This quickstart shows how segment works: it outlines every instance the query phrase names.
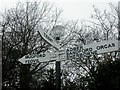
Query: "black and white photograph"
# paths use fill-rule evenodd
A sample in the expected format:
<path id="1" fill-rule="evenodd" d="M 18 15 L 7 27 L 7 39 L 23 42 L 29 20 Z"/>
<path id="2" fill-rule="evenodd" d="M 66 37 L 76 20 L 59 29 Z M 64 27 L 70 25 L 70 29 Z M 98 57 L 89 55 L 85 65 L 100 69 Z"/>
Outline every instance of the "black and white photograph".
<path id="1" fill-rule="evenodd" d="M 120 90 L 120 0 L 0 0 L 0 90 L 54 90 Z"/>

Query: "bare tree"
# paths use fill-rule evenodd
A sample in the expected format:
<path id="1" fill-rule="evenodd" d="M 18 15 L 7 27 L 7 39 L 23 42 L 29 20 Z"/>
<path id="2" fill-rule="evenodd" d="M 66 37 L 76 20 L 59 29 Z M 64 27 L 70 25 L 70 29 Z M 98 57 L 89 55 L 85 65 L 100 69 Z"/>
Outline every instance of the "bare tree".
<path id="1" fill-rule="evenodd" d="M 36 3 L 38 2 L 28 2 L 24 4 L 20 3 L 18 3 L 16 7 L 6 11 L 4 12 L 6 13 L 2 14 L 2 20 L 0 24 L 1 26 L 0 25 L 2 32 L 2 58 L 3 62 L 2 64 L 4 69 L 3 70 L 3 86 L 12 86 L 16 85 L 19 81 L 19 74 L 20 70 L 19 66 L 23 65 L 17 60 L 19 59 L 25 55 L 33 53 L 40 54 L 38 53 L 44 52 L 50 48 L 50 45 L 45 41 L 44 41 L 38 33 L 38 30 L 39 32 L 41 28 L 45 30 L 47 32 L 52 29 L 55 25 L 60 24 L 61 22 L 59 18 L 61 14 L 62 11 L 54 8 L 52 4 L 51 6 L 50 3 L 40 1 L 42 2 Z M 34 67 L 29 74 L 33 75 L 34 74 L 38 71 L 40 70 L 48 64 L 48 63 L 43 64 L 43 65 L 40 63 L 34 66 Z M 28 65 L 26 68 L 27 69 Z M 28 70 L 29 72 L 29 67 Z M 40 66 L 41 65 L 43 66 Z"/>
<path id="2" fill-rule="evenodd" d="M 79 23 L 77 22 L 73 30 L 71 31 L 73 32 L 72 35 L 74 36 L 69 46 L 74 47 L 80 46 L 88 44 L 95 42 L 99 42 L 104 40 L 108 40 L 117 39 L 118 34 L 117 24 L 118 20 L 117 16 L 118 12 L 117 10 L 114 6 L 114 10 L 115 12 L 113 14 L 113 7 L 112 10 L 111 8 L 112 12 L 109 12 L 105 10 L 102 12 L 98 9 L 94 7 L 93 6 L 94 12 L 93 16 L 92 14 L 93 21 L 86 21 Z M 72 80 L 70 81 L 74 82 L 84 90 L 87 88 L 88 83 L 93 81 L 95 79 L 95 75 L 96 73 L 97 67 L 101 62 L 103 63 L 107 61 L 111 62 L 115 59 L 117 52 L 114 57 L 111 55 L 112 53 L 98 55 L 94 53 L 90 55 L 84 55 L 84 56 L 74 60 L 74 59 L 70 61 L 66 61 L 65 64 L 64 66 L 63 64 L 63 71 L 65 75 L 63 78 L 64 80 L 67 76 L 67 79 Z M 116 10 L 117 11 L 117 15 L 116 12 Z M 66 70 L 64 69 L 67 68 Z M 65 72 L 68 71 L 67 73 Z M 82 85 L 84 86 L 81 86 Z"/>

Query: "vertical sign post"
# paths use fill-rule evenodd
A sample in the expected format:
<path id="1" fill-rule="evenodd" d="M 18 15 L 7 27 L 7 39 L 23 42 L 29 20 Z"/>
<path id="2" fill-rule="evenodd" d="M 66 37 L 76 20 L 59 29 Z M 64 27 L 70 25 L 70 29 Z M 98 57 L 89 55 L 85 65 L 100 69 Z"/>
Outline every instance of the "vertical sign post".
<path id="1" fill-rule="evenodd" d="M 57 90 L 61 90 L 61 77 L 60 70 L 61 72 L 60 67 L 60 61 L 56 61 L 56 88 Z"/>
<path id="2" fill-rule="evenodd" d="M 60 68 L 61 64 L 60 66 L 61 62 L 60 64 L 61 59 L 60 61 L 61 57 L 60 59 L 60 54 L 58 52 L 58 60 L 56 60 L 56 88 L 57 90 L 61 90 L 61 75 L 60 70 L 61 72 Z M 58 42 L 59 44 L 60 42 L 60 37 L 63 36 L 64 36 L 65 32 L 65 28 L 64 27 L 60 25 L 56 25 L 52 30 L 51 34 L 54 34 L 51 36 L 54 36 Z M 60 49 L 60 48 L 59 47 L 59 49 Z"/>
<path id="3" fill-rule="evenodd" d="M 59 42 L 60 41 L 60 37 L 56 37 L 56 39 L 55 41 L 50 35 L 49 35 L 45 32 L 44 32 L 42 28 L 41 31 L 37 32 L 43 37 L 43 39 L 46 41 L 57 50 L 59 51 L 59 47 L 60 47 L 58 43 L 57 44 L 56 40 Z M 60 69 L 60 62 L 59 58 L 60 60 L 60 55 L 58 53 L 58 61 L 56 61 L 56 88 L 57 90 L 61 90 L 61 82 Z"/>
<path id="4" fill-rule="evenodd" d="M 60 73 L 61 70 L 60 65 L 61 67 L 60 58 L 60 54 L 58 52 L 58 60 L 56 60 L 56 88 L 57 90 L 61 90 L 61 73 L 60 75 L 61 71 Z M 59 40 L 60 42 L 60 38 L 56 38 L 56 41 L 57 39 L 60 44 Z"/>

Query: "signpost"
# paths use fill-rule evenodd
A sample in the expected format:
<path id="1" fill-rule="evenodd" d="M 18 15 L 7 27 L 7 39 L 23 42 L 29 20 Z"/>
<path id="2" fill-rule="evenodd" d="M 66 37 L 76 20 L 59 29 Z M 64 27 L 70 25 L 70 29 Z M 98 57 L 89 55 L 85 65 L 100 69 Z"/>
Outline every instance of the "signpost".
<path id="1" fill-rule="evenodd" d="M 111 52 L 119 50 L 119 41 L 117 40 L 107 40 L 100 42 L 96 42 L 92 44 L 86 45 L 83 46 L 84 51 L 85 50 L 89 49 L 87 50 L 91 50 L 91 52 L 94 51 L 96 51 L 98 55 L 99 54 L 104 53 Z"/>
<path id="2" fill-rule="evenodd" d="M 120 41 L 118 40 L 111 40 L 99 42 L 96 42 L 92 44 L 80 46 L 74 47 L 63 49 L 60 50 L 60 47 L 58 43 L 49 35 L 41 29 L 41 31 L 39 32 L 43 39 L 44 39 L 58 51 L 54 52 L 47 52 L 39 54 L 35 54 L 27 55 L 24 56 L 20 59 L 19 60 L 21 63 L 26 64 L 31 64 L 35 63 L 44 62 L 56 61 L 56 84 L 57 90 L 61 90 L 60 87 L 61 89 L 61 84 L 60 79 L 61 81 L 60 76 L 61 78 L 60 73 L 60 61 L 66 60 L 70 60 L 74 59 L 74 60 L 78 59 L 87 54 L 91 54 L 95 52 L 98 54 L 110 52 L 117 51 L 120 49 L 119 45 L 120 47 Z"/>
<path id="3" fill-rule="evenodd" d="M 85 56 L 83 55 L 90 54 L 91 54 L 95 52 L 98 54 L 105 53 L 109 52 L 118 51 L 120 47 L 119 48 L 120 44 L 119 46 L 120 42 L 119 40 L 107 40 L 109 41 L 96 42 L 92 44 L 80 46 L 75 47 L 67 48 L 66 53 L 67 56 L 67 60 L 77 59 L 83 57 Z"/>
<path id="4" fill-rule="evenodd" d="M 29 55 L 29 54 L 24 56 L 20 59 L 19 60 L 21 63 L 26 64 L 31 64 L 35 63 L 44 62 L 50 61 L 50 53 L 46 52 L 46 53 L 37 54 L 33 54 Z"/>
<path id="5" fill-rule="evenodd" d="M 29 55 L 29 54 L 24 56 L 18 60 L 20 61 L 20 62 L 24 64 L 31 64 L 35 63 L 44 62 L 56 61 L 58 58 L 58 54 L 60 57 L 60 61 L 66 60 L 66 57 L 65 50 L 60 50 L 57 52 L 47 52 L 39 54 L 33 54 Z"/>
<path id="6" fill-rule="evenodd" d="M 92 44 L 80 46 L 68 48 L 66 49 L 62 49 L 58 50 L 55 52 L 47 52 L 39 54 L 35 54 L 27 55 L 23 56 L 20 60 L 19 58 L 19 61 L 24 64 L 29 64 L 43 62 L 55 61 L 59 61 L 70 60 L 80 58 L 86 54 L 90 54 L 94 52 L 96 52 L 98 54 L 110 52 L 117 51 L 120 49 L 119 45 L 120 47 L 120 41 L 118 40 L 106 40 L 108 41 L 96 42 Z M 58 58 L 59 56 L 59 60 Z"/>
<path id="7" fill-rule="evenodd" d="M 38 32 L 42 37 L 44 39 L 51 45 L 56 49 L 59 50 L 59 46 L 60 47 L 58 43 L 56 42 L 54 38 L 53 38 L 42 29 Z"/>
<path id="8" fill-rule="evenodd" d="M 61 61 L 65 61 L 67 59 L 66 56 L 66 50 L 65 49 L 61 49 L 55 52 L 51 52 L 51 60 Z M 58 58 L 59 56 L 59 60 Z"/>

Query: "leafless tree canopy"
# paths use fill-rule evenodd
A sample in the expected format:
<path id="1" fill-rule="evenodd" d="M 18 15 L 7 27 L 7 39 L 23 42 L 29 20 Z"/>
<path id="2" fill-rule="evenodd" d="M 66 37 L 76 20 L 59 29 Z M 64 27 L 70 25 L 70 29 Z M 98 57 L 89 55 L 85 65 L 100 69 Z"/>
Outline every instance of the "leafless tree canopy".
<path id="1" fill-rule="evenodd" d="M 25 55 L 28 54 L 35 53 L 40 54 L 38 53 L 44 52 L 50 48 L 50 45 L 45 41 L 44 41 L 38 33 L 38 30 L 39 32 L 41 28 L 45 30 L 47 32 L 53 28 L 53 27 L 61 22 L 59 18 L 61 14 L 62 11 L 58 9 L 52 7 L 54 7 L 54 6 L 47 2 L 38 2 L 40 3 L 34 2 L 28 2 L 24 4 L 20 3 L 18 3 L 16 7 L 6 11 L 4 12 L 6 13 L 2 14 L 2 19 L 0 24 L 2 37 L 2 52 L 3 66 L 4 68 L 3 73 L 3 77 L 8 78 L 9 82 L 5 79 L 3 79 L 3 84 L 4 86 L 7 82 L 9 85 L 14 84 L 11 82 L 15 82 L 13 80 L 19 76 L 18 73 L 14 73 L 19 71 L 18 65 L 18 59 L 19 59 Z M 39 64 L 31 71 L 35 71 L 38 68 L 40 64 Z M 11 74 L 11 77 L 9 77 L 9 74 Z M 39 68 L 37 71 L 40 70 Z M 44 65 L 43 66 L 44 68 Z M 14 72 L 11 72 L 12 71 Z"/>

